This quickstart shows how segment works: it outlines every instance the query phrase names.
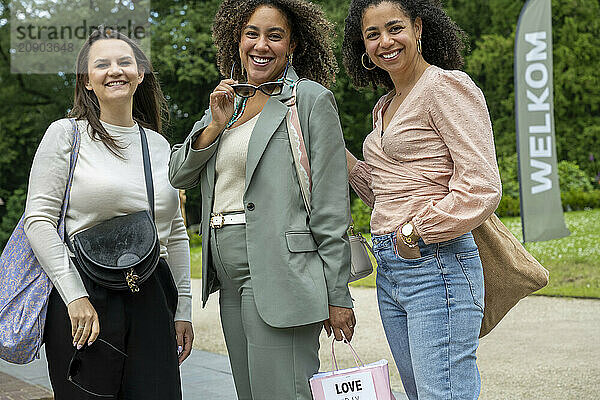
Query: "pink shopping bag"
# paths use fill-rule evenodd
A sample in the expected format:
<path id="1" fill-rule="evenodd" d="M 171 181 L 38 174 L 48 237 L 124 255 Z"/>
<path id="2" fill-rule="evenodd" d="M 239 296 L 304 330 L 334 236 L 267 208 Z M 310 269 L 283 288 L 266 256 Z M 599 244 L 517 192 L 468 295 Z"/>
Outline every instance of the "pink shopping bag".
<path id="1" fill-rule="evenodd" d="M 346 341 L 351 350 L 357 365 L 357 367 L 339 370 L 334 350 L 335 339 L 332 343 L 332 359 L 335 366 L 335 371 L 327 372 L 321 372 L 314 375 L 309 381 L 314 400 L 395 400 L 391 390 L 387 360 L 383 359 L 379 361 L 365 365 L 360 359 L 352 346 Z"/>

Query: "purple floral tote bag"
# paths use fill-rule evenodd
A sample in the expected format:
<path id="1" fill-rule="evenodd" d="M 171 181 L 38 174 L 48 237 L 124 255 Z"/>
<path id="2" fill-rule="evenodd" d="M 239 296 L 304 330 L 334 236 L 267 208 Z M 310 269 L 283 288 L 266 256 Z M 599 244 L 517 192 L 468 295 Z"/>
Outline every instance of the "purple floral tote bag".
<path id="1" fill-rule="evenodd" d="M 49 295 L 53 287 L 51 282 L 38 261 L 24 232 L 24 215 L 19 222 L 9 239 L 0 257 L 0 358 L 12 363 L 23 364 L 30 362 L 39 357 L 39 352 L 42 342 L 43 332 Z M 72 118 L 73 134 L 73 142 L 70 160 L 70 169 L 61 211 L 58 228 L 59 237 L 64 240 L 64 219 L 68 205 L 73 174 L 78 156 L 80 141 L 80 135 L 76 122 Z"/>

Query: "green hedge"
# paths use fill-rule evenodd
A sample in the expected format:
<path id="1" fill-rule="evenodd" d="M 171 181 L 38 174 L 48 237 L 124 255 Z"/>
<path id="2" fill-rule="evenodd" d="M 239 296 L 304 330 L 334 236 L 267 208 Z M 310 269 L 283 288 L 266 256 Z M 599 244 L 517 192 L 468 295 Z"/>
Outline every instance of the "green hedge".
<path id="1" fill-rule="evenodd" d="M 503 195 L 497 210 L 496 209 L 496 214 L 503 217 L 508 216 L 520 216 L 520 203 L 519 199 L 508 195 Z"/>
<path id="2" fill-rule="evenodd" d="M 370 232 L 370 226 L 371 208 L 366 205 L 360 198 L 355 198 L 351 205 L 351 210 L 352 216 L 354 220 L 354 229 L 363 233 L 367 233 Z"/>
<path id="3" fill-rule="evenodd" d="M 564 211 L 575 211 L 600 208 L 600 190 L 596 189 L 588 192 L 584 192 L 577 190 L 566 191 L 561 193 L 562 206 Z M 496 212 L 500 217 L 520 216 L 520 208 L 519 199 L 514 197 L 505 195 L 502 198 L 499 206 Z"/>
<path id="4" fill-rule="evenodd" d="M 597 208 L 600 208 L 600 190 L 595 190 L 587 192 L 580 192 L 582 191 L 572 190 L 574 191 L 562 192 L 561 195 L 562 203 L 564 211 L 573 211 Z"/>

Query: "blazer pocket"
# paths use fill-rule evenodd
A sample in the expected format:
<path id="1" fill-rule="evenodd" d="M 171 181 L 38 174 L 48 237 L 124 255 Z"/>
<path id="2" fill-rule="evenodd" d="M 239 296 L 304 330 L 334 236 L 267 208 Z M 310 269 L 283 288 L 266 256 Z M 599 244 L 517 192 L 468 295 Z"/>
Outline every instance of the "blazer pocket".
<path id="1" fill-rule="evenodd" d="M 305 231 L 301 232 L 287 232 L 285 233 L 288 250 L 293 253 L 304 252 L 309 252 L 316 251 L 318 247 L 310 231 Z"/>

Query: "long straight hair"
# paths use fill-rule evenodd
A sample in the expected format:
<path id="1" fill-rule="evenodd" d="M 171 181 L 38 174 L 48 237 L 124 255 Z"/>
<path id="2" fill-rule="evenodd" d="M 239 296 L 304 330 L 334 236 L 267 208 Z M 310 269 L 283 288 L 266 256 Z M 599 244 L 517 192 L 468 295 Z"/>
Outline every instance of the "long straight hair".
<path id="1" fill-rule="evenodd" d="M 122 40 L 128 44 L 133 51 L 139 71 L 144 73 L 144 78 L 137 88 L 133 96 L 133 118 L 139 125 L 162 133 L 163 121 L 168 120 L 168 110 L 167 103 L 154 72 L 150 61 L 137 44 L 126 36 L 118 32 L 101 26 L 96 30 L 92 32 L 78 54 L 76 68 L 76 78 L 74 104 L 69 116 L 78 120 L 87 120 L 89 124 L 88 131 L 93 140 L 102 141 L 107 148 L 117 156 L 121 156 L 120 150 L 124 148 L 106 130 L 100 122 L 100 105 L 94 91 L 86 89 L 86 85 L 89 81 L 88 68 L 89 54 L 91 46 L 99 40 L 114 39 Z"/>

